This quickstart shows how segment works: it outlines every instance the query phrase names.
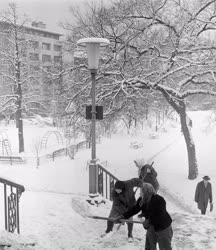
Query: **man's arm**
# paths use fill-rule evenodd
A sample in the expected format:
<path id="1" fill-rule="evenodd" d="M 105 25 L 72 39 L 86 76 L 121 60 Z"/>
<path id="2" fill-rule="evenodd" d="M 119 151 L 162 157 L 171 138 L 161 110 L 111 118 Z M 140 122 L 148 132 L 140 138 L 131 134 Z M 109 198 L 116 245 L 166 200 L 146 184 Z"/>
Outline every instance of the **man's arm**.
<path id="1" fill-rule="evenodd" d="M 126 181 L 132 188 L 135 187 L 142 187 L 142 185 L 143 181 L 141 179 L 137 178 L 133 178 L 131 179 L 127 181 Z"/>
<path id="2" fill-rule="evenodd" d="M 213 200 L 212 195 L 212 188 L 211 183 L 209 183 L 210 185 L 210 191 L 209 198 L 211 204 Z"/>
<path id="3" fill-rule="evenodd" d="M 137 201 L 136 205 L 134 206 L 126 212 L 123 214 L 123 216 L 126 220 L 127 219 L 136 214 L 140 211 L 141 211 L 141 207 L 140 205 L 141 199 L 140 197 Z"/>

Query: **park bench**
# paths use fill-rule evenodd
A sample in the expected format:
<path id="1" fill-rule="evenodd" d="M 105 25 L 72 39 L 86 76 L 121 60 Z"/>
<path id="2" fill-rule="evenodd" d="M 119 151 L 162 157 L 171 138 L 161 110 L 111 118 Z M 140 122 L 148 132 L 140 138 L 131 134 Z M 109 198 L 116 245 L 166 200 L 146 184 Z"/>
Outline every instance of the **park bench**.
<path id="1" fill-rule="evenodd" d="M 0 156 L 0 161 L 5 162 L 10 162 L 11 166 L 13 163 L 25 163 L 25 161 L 22 157 L 18 156 Z"/>

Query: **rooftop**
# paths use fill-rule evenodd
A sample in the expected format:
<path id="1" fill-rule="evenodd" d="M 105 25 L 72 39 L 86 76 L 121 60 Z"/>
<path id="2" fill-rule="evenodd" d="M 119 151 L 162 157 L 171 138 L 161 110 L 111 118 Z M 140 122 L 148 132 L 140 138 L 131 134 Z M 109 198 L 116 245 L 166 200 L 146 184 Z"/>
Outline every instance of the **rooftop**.
<path id="1" fill-rule="evenodd" d="M 37 23 L 39 23 L 38 27 L 37 25 L 35 26 L 34 24 L 38 22 L 33 22 L 33 26 L 28 25 L 24 25 L 23 28 L 24 28 L 28 31 L 35 31 L 39 32 L 43 34 L 49 34 L 57 36 L 63 36 L 63 34 L 57 32 L 49 31 L 51 30 L 46 30 L 46 25 L 44 23 L 40 22 Z M 11 25 L 12 25 L 12 23 L 10 24 L 9 22 L 1 21 L 0 22 L 0 26 L 4 26 L 6 28 Z"/>

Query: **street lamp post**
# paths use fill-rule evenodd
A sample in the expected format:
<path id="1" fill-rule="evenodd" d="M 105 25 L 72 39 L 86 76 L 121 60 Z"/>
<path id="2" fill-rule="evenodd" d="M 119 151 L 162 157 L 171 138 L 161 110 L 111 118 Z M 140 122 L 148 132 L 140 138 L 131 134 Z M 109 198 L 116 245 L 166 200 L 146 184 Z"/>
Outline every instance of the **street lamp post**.
<path id="1" fill-rule="evenodd" d="M 98 191 L 98 177 L 96 159 L 96 98 L 95 89 L 96 81 L 96 77 L 99 61 L 99 59 L 100 47 L 104 47 L 108 45 L 109 44 L 109 40 L 102 38 L 97 38 L 94 37 L 90 38 L 84 38 L 77 41 L 78 46 L 86 47 L 87 51 L 88 63 L 88 69 L 89 69 L 91 73 L 92 86 L 91 95 L 92 101 L 92 105 L 91 114 L 92 112 L 91 121 L 91 160 L 89 166 L 89 193 L 97 193 Z"/>

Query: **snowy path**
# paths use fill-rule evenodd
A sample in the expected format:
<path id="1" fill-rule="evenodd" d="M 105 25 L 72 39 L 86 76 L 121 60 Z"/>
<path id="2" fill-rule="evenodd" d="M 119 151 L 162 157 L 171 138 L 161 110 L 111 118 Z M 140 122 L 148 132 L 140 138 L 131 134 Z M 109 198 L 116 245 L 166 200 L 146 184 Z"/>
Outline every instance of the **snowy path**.
<path id="1" fill-rule="evenodd" d="M 145 232 L 141 225 L 135 225 L 134 230 L 134 236 L 144 239 L 133 243 L 127 243 L 127 231 L 126 226 L 122 226 L 117 233 L 115 226 L 113 235 L 109 238 L 101 239 L 100 236 L 104 231 L 106 226 L 106 222 L 87 218 L 87 215 L 92 214 L 108 215 L 111 205 L 109 201 L 104 205 L 97 207 L 89 205 L 86 201 L 86 196 L 76 195 L 69 195 L 35 192 L 29 192 L 28 190 L 23 198 L 21 229 L 22 234 L 31 242 L 36 242 L 37 246 L 27 249 L 48 250 L 73 250 L 97 250 L 101 249 L 112 250 L 131 250 L 129 249 L 139 250 L 143 249 L 144 244 Z M 181 210 L 183 209 L 166 197 L 168 208 L 171 213 L 173 220 L 174 237 L 173 242 L 176 250 L 201 250 L 205 249 L 211 250 L 215 249 L 211 244 L 216 238 L 216 231 L 215 226 L 216 220 L 209 217 L 204 217 L 200 215 L 194 215 Z"/>
<path id="2" fill-rule="evenodd" d="M 170 213 L 172 217 L 173 221 L 172 225 L 174 233 L 173 244 L 173 249 L 180 250 L 211 250 L 215 249 L 216 233 L 216 229 L 215 225 L 216 221 L 216 218 L 214 218 L 197 214 L 196 211 L 187 204 L 183 203 L 174 196 L 163 187 L 162 186 L 159 193 L 165 197 L 167 204 L 167 208 Z"/>
<path id="3" fill-rule="evenodd" d="M 134 236 L 144 240 L 136 240 L 132 243 L 127 243 L 127 230 L 126 226 L 122 226 L 117 233 L 115 225 L 114 232 L 110 237 L 101 240 L 100 235 L 104 232 L 106 225 L 105 221 L 94 220 L 86 217 L 91 214 L 107 216 L 110 210 L 111 202 L 107 201 L 106 205 L 102 204 L 98 207 L 90 205 L 86 202 L 87 195 L 60 194 L 57 192 L 35 192 L 27 191 L 23 200 L 22 212 L 25 214 L 25 218 L 22 222 L 22 233 L 30 238 L 37 234 L 36 242 L 47 250 L 56 250 L 60 249 L 71 250 L 97 250 L 101 249 L 112 250 L 139 250 L 143 249 L 145 238 L 145 232 L 141 225 L 134 225 Z M 210 243 L 216 239 L 216 230 L 214 230 L 216 221 L 210 217 L 193 214 L 193 209 L 181 202 L 175 197 L 171 195 L 166 188 L 162 186 L 160 192 L 166 199 L 168 209 L 173 217 L 174 240 L 173 238 L 174 250 L 202 250 L 204 249 L 213 250 L 215 246 Z M 31 221 L 31 233 L 29 236 L 29 221 Z M 80 171 L 81 176 L 87 175 L 87 172 Z M 40 222 L 38 218 L 44 218 Z M 79 176 L 77 172 L 76 178 Z"/>
<path id="4" fill-rule="evenodd" d="M 101 239 L 100 235 L 105 231 L 106 225 L 105 221 L 94 220 L 87 217 L 92 214 L 104 216 L 108 216 L 111 206 L 110 200 L 98 207 L 87 204 L 86 200 L 88 191 L 88 174 L 86 162 L 90 154 L 89 150 L 83 150 L 78 153 L 73 161 L 66 158 L 60 158 L 55 161 L 36 169 L 29 166 L 13 166 L 13 168 L 5 166 L 1 166 L 1 175 L 13 179 L 22 184 L 26 187 L 26 191 L 21 198 L 21 235 L 31 242 L 36 242 L 36 246 L 27 249 L 48 250 L 97 250 L 101 249 L 110 250 L 139 250 L 143 249 L 145 241 L 145 232 L 141 225 L 134 225 L 134 237 L 142 238 L 132 243 L 127 243 L 127 230 L 126 226 L 121 226 L 117 233 L 115 225 L 114 232 L 110 237 Z M 121 140 L 117 139 L 107 140 L 102 144 L 98 146 L 98 157 L 102 160 L 109 160 L 108 169 L 118 177 L 124 179 L 128 179 L 137 176 L 137 170 L 134 165 L 133 161 L 138 156 L 143 156 L 147 159 L 152 156 L 152 152 L 156 152 L 157 156 L 154 159 L 159 176 L 159 180 L 161 185 L 160 193 L 164 196 L 167 202 L 167 207 L 173 219 L 174 238 L 173 239 L 173 250 L 216 250 L 216 217 L 211 215 L 201 216 L 193 205 L 192 193 L 187 197 L 181 198 L 185 193 L 184 186 L 189 187 L 188 191 L 194 190 L 194 187 L 197 181 L 189 181 L 185 177 L 186 170 L 181 168 L 176 169 L 176 160 L 182 163 L 185 158 L 184 151 L 179 151 L 182 147 L 182 141 L 175 142 L 173 147 L 167 147 L 167 151 L 162 149 L 174 141 L 172 135 L 169 139 L 146 141 L 143 148 L 136 150 L 129 149 L 130 139 L 125 139 Z M 179 187 L 179 181 L 181 181 L 183 186 L 180 190 L 180 194 L 175 191 L 175 186 Z M 169 156 L 169 167 L 167 164 Z M 17 250 L 22 248 L 13 248 Z M 168 188 L 172 185 L 172 189 Z"/>

